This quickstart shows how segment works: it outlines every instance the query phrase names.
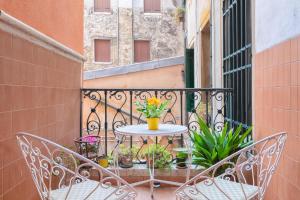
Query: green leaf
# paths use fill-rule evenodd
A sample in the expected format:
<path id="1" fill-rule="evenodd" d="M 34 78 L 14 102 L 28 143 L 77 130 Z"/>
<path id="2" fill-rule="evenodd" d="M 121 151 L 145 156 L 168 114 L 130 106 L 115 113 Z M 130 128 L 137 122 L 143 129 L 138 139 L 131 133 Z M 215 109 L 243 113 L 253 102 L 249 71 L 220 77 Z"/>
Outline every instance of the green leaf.
<path id="1" fill-rule="evenodd" d="M 209 167 L 232 154 L 240 149 L 250 145 L 253 141 L 245 142 L 245 138 L 251 133 L 252 127 L 251 127 L 242 133 L 243 128 L 241 124 L 236 128 L 228 130 L 228 123 L 225 123 L 223 128 L 221 132 L 217 132 L 209 128 L 203 120 L 199 118 L 200 131 L 192 131 L 191 140 L 194 144 L 193 155 L 193 163 L 200 165 L 204 167 Z"/>

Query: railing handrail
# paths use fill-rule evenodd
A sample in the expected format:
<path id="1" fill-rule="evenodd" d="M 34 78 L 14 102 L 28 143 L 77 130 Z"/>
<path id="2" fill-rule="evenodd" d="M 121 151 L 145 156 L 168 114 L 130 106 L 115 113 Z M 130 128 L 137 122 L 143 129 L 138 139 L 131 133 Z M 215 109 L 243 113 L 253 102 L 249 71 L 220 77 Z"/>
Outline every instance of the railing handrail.
<path id="1" fill-rule="evenodd" d="M 234 90 L 231 88 L 81 88 L 81 90 L 87 90 L 94 91 L 98 90 L 105 91 L 224 91 L 231 92 Z"/>

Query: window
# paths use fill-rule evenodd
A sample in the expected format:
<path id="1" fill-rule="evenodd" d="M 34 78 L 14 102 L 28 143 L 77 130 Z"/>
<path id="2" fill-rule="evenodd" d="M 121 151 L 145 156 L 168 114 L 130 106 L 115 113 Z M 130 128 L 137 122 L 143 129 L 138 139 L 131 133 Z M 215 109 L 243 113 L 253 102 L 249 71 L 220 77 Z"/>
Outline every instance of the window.
<path id="1" fill-rule="evenodd" d="M 155 13 L 160 12 L 161 8 L 160 10 L 161 6 L 161 1 L 159 0 L 144 0 L 144 12 L 151 13 Z"/>
<path id="2" fill-rule="evenodd" d="M 94 11 L 97 12 L 110 12 L 110 0 L 94 0 Z"/>
<path id="3" fill-rule="evenodd" d="M 111 43 L 110 40 L 107 40 L 97 39 L 95 40 L 94 41 L 94 52 L 95 62 L 111 62 L 110 49 L 111 51 L 110 46 L 111 46 L 110 43 Z"/>
<path id="4" fill-rule="evenodd" d="M 224 87 L 234 89 L 234 94 L 232 99 L 225 99 L 225 119 L 232 124 L 235 125 L 242 123 L 243 127 L 252 126 L 252 59 L 251 55 L 252 50 L 251 31 L 251 1 L 239 0 L 235 1 L 225 0 L 223 2 L 223 65 Z"/>
<path id="5" fill-rule="evenodd" d="M 140 62 L 149 61 L 150 59 L 150 42 L 148 41 L 139 40 L 135 40 L 134 43 L 134 62 Z"/>

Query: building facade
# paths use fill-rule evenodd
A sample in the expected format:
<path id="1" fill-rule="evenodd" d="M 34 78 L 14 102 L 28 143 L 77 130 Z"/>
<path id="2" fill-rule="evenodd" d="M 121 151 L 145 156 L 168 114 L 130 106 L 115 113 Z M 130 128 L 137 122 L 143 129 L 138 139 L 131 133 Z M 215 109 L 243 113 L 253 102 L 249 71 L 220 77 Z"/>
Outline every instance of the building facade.
<path id="1" fill-rule="evenodd" d="M 184 45 L 183 25 L 175 19 L 176 6 L 180 6 L 180 3 L 175 3 L 178 1 L 168 0 L 84 0 L 84 50 L 86 61 L 84 66 L 85 70 L 101 69 L 109 67 L 126 65 L 141 62 L 183 55 Z"/>
<path id="2" fill-rule="evenodd" d="M 265 199 L 298 199 L 300 194 L 299 182 L 300 178 L 300 147 L 299 127 L 300 113 L 299 107 L 300 97 L 299 83 L 300 75 L 300 4 L 299 0 L 266 0 L 262 1 L 254 0 L 239 0 L 235 1 L 227 0 L 218 1 L 204 0 L 186 0 L 186 24 L 185 28 L 187 33 L 186 44 L 186 49 L 193 49 L 193 57 L 194 83 L 195 87 L 203 87 L 207 86 L 233 88 L 234 95 L 231 102 L 226 102 L 227 108 L 231 106 L 232 112 L 229 116 L 225 111 L 225 118 L 234 124 L 242 123 L 245 127 L 254 126 L 253 139 L 258 140 L 278 132 L 284 131 L 288 133 L 287 143 L 278 169 L 272 180 Z"/>

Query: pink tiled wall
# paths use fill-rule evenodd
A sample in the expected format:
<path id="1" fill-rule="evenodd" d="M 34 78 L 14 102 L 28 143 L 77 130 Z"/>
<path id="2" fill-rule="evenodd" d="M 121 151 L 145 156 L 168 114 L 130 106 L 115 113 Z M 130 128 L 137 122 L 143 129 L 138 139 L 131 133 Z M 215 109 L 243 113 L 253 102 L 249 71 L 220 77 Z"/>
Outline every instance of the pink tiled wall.
<path id="1" fill-rule="evenodd" d="M 54 52 L 33 44 L 25 40 L 12 35 L 12 34 L 0 31 L 0 163 L 0 200 L 37 199 L 37 195 L 34 188 L 33 183 L 17 146 L 15 137 L 15 133 L 19 131 L 26 131 L 55 141 L 61 144 L 68 145 L 73 144 L 72 140 L 79 135 L 80 105 L 81 69 L 81 62 L 74 61 Z"/>
<path id="2" fill-rule="evenodd" d="M 300 36 L 279 44 L 255 55 L 254 58 L 254 109 L 254 126 L 255 128 L 254 135 L 256 139 L 262 138 L 275 132 L 284 131 L 288 132 L 288 138 L 284 152 L 279 167 L 268 191 L 266 199 L 275 200 L 294 200 L 299 199 L 300 195 L 300 108 Z"/>

